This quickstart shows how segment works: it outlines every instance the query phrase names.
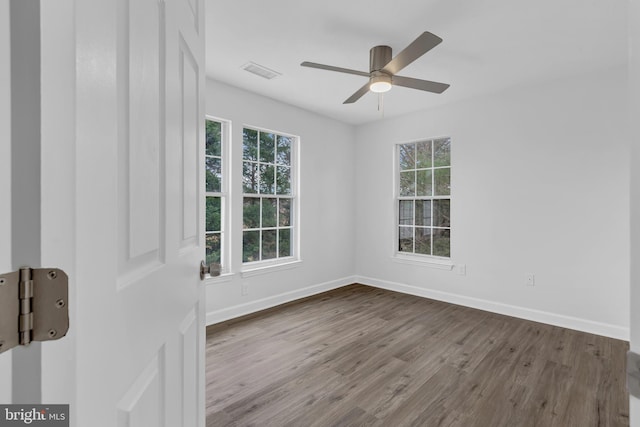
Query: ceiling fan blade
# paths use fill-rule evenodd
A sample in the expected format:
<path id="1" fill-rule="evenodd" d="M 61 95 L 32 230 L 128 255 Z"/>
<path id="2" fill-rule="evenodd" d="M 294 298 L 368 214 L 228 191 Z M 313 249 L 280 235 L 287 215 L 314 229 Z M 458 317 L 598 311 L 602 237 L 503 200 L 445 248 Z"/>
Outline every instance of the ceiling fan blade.
<path id="1" fill-rule="evenodd" d="M 301 66 L 320 69 L 339 72 L 344 73 L 357 75 L 365 77 L 369 77 L 370 73 L 349 69 L 338 67 L 321 64 L 310 62 L 305 61 L 300 64 Z"/>
<path id="2" fill-rule="evenodd" d="M 443 41 L 441 38 L 429 32 L 424 32 L 415 40 L 388 63 L 384 66 L 383 71 L 389 74 L 394 75 Z"/>
<path id="3" fill-rule="evenodd" d="M 345 104 L 350 104 L 355 102 L 368 92 L 370 83 L 368 82 L 346 100 L 342 103 Z"/>
<path id="4" fill-rule="evenodd" d="M 441 93 L 445 91 L 451 85 L 442 83 L 418 79 L 406 77 L 398 76 L 392 76 L 392 84 L 398 86 L 421 90 L 436 93 Z"/>

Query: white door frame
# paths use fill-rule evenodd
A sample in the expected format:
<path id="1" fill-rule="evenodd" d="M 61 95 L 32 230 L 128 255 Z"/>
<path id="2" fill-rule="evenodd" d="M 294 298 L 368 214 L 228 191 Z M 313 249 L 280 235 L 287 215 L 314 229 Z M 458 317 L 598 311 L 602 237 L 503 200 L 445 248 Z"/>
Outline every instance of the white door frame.
<path id="1" fill-rule="evenodd" d="M 62 242 L 67 248 L 74 247 L 74 198 L 75 184 L 68 174 L 58 175 L 55 166 L 74 158 L 75 142 L 75 45 L 74 0 L 58 0 L 54 2 L 0 0 L 0 15 L 2 20 L 0 42 L 0 54 L 4 58 L 14 54 L 11 61 L 0 64 L 0 126 L 3 142 L 0 151 L 3 160 L 0 175 L 0 196 L 12 198 L 12 210 L 0 212 L 0 227 L 10 225 L 7 230 L 2 229 L 2 235 L 11 237 L 0 242 L 0 259 L 3 272 L 17 269 L 21 266 L 58 266 L 70 274 L 70 318 L 74 324 L 74 250 L 61 251 L 57 249 Z M 74 332 L 73 326 L 63 339 L 43 345 L 37 342 L 0 355 L 0 372 L 5 380 L 0 388 L 0 403 L 67 403 L 73 400 L 73 381 L 75 369 Z M 40 213 L 59 213 L 55 216 L 66 218 L 51 225 Z M 41 179 L 41 174 L 47 176 L 56 179 Z M 29 211 L 37 214 L 33 215 L 20 214 Z M 32 196 L 19 199 L 24 193 Z"/>
<path id="2" fill-rule="evenodd" d="M 630 350 L 636 353 L 640 353 L 640 123 L 639 119 L 640 115 L 640 0 L 631 0 L 629 4 L 628 25 L 630 47 L 629 52 L 629 136 L 631 149 L 630 174 L 630 219 L 631 223 L 630 250 L 631 269 L 630 274 Z M 640 399 L 630 396 L 630 427 L 640 427 Z"/>
<path id="3" fill-rule="evenodd" d="M 10 75 L 11 93 L 9 97 L 11 106 L 10 123 L 10 157 L 11 164 L 10 181 L 11 235 L 11 271 L 24 266 L 41 267 L 41 238 L 40 159 L 41 155 L 40 138 L 41 129 L 40 110 L 40 8 L 38 0 L 28 0 L 23 2 L 10 2 Z M 19 347 L 12 350 L 12 379 L 20 379 L 11 382 L 12 401 L 26 401 L 41 402 L 41 346 L 39 342 L 27 347 Z"/>
<path id="4" fill-rule="evenodd" d="M 11 55 L 10 39 L 10 0 L 0 0 L 0 59 L 0 108 L 0 199 L 5 200 L 11 198 L 11 175 L 12 171 L 11 162 L 11 112 L 10 61 L 3 60 Z M 11 211 L 6 209 L 0 209 L 0 236 L 4 236 L 0 241 L 0 268 L 2 272 L 12 271 L 11 254 Z M 4 378 L 0 383 L 0 402 L 10 403 L 12 399 L 12 352 L 7 352 L 0 355 L 0 377 Z"/>

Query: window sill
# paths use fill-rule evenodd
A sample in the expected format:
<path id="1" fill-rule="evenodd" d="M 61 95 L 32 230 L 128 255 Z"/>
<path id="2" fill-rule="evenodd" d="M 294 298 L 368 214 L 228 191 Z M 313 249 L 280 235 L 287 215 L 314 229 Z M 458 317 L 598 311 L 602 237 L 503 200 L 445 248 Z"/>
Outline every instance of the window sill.
<path id="1" fill-rule="evenodd" d="M 223 283 L 231 282 L 236 273 L 224 273 L 217 276 L 208 276 L 205 280 L 205 285 L 213 285 Z"/>
<path id="2" fill-rule="evenodd" d="M 241 271 L 241 275 L 243 278 L 255 276 L 274 272 L 287 270 L 295 268 L 299 266 L 302 262 L 302 260 L 294 260 L 287 260 L 286 262 L 274 263 L 275 264 L 251 265 L 247 266 L 247 268 Z"/>
<path id="3" fill-rule="evenodd" d="M 404 255 L 400 254 L 396 254 L 392 257 L 392 261 L 403 264 L 423 266 L 433 268 L 445 270 L 449 270 L 449 271 L 453 269 L 454 264 L 451 260 L 447 258 L 427 257 Z"/>

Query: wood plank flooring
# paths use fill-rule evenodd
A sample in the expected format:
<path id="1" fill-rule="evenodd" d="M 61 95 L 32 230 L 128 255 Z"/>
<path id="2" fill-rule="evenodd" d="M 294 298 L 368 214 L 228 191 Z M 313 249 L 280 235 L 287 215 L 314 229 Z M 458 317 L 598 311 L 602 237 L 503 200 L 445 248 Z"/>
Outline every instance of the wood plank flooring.
<path id="1" fill-rule="evenodd" d="M 628 394 L 625 388 L 625 353 L 629 349 L 626 342 L 403 294 L 357 285 L 353 285 L 207 328 L 207 427 L 220 426 L 465 426 L 550 426 L 628 426 Z"/>

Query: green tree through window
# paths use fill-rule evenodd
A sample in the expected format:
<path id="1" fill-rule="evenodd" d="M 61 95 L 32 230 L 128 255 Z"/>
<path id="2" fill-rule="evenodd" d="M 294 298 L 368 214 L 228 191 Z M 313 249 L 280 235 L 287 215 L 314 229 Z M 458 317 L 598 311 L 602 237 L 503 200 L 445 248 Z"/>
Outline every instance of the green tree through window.
<path id="1" fill-rule="evenodd" d="M 243 262 L 251 262 L 283 258 L 293 256 L 292 246 L 293 230 L 293 176 L 292 151 L 297 138 L 252 128 L 243 128 Z"/>
<path id="2" fill-rule="evenodd" d="M 205 225 L 205 230 L 206 264 L 222 263 L 222 246 L 223 232 L 222 228 L 223 220 L 222 206 L 223 202 L 223 172 L 222 167 L 223 145 L 222 141 L 223 133 L 223 123 L 212 120 L 206 120 L 205 169 L 206 216 Z"/>

